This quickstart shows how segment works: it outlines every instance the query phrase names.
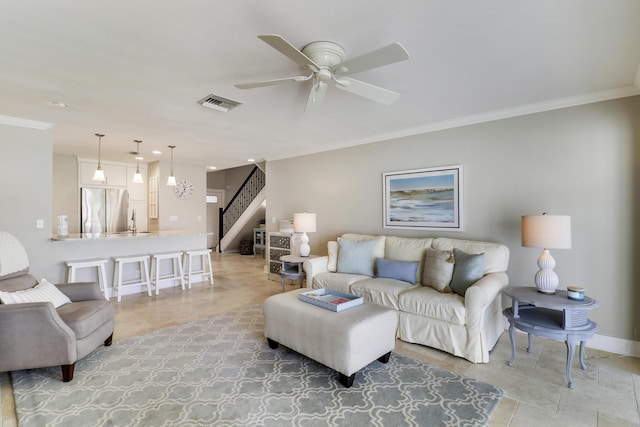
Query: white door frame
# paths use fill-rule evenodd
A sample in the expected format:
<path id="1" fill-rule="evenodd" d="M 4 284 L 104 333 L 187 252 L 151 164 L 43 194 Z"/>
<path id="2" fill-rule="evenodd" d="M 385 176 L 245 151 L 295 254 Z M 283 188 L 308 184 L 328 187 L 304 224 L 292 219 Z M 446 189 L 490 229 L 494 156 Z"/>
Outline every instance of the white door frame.
<path id="1" fill-rule="evenodd" d="M 207 196 L 218 196 L 218 203 L 223 209 L 225 205 L 225 189 L 219 189 L 207 188 Z M 214 226 L 214 242 L 218 242 L 220 238 L 215 238 L 219 233 L 218 226 L 218 222 L 212 226 Z M 209 229 L 210 219 L 208 213 L 208 208 L 207 210 L 207 217 L 206 221 L 207 227 L 207 232 L 210 233 Z M 215 243 L 214 247 L 217 252 L 218 249 L 218 243 Z"/>

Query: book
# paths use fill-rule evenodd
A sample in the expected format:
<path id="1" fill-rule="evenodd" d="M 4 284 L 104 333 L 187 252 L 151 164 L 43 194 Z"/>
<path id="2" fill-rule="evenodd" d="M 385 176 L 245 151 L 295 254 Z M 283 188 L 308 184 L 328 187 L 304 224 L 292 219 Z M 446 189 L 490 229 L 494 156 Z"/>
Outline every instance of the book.
<path id="1" fill-rule="evenodd" d="M 363 302 L 363 298 L 341 292 L 325 289 L 319 289 L 311 291 L 304 292 L 299 295 L 299 300 L 327 309 L 333 311 L 338 312 L 361 305 Z"/>

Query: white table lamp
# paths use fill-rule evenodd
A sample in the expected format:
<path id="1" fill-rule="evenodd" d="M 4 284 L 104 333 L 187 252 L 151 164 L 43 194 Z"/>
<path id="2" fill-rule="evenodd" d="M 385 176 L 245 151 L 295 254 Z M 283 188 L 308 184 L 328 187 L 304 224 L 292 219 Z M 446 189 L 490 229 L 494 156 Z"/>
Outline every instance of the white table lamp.
<path id="1" fill-rule="evenodd" d="M 522 236 L 522 247 L 530 247 L 543 248 L 542 253 L 538 259 L 537 263 L 540 269 L 535 276 L 535 284 L 539 292 L 547 294 L 554 294 L 559 284 L 559 280 L 557 274 L 552 270 L 555 266 L 555 261 L 550 254 L 549 249 L 571 249 L 571 220 L 570 216 L 562 215 L 549 215 L 545 213 L 541 215 L 534 215 L 522 216 L 521 228 Z"/>
<path id="2" fill-rule="evenodd" d="M 297 232 L 302 232 L 303 234 L 301 238 L 300 255 L 304 257 L 309 256 L 310 252 L 309 239 L 307 235 L 308 232 L 316 232 L 316 213 L 295 213 L 293 221 L 294 231 Z"/>

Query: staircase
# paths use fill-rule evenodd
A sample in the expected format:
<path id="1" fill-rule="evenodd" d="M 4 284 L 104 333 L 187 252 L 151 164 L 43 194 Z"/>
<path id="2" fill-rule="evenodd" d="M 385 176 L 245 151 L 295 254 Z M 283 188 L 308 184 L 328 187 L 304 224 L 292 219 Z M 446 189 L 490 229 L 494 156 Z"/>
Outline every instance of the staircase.
<path id="1" fill-rule="evenodd" d="M 223 252 L 226 250 L 236 251 L 239 247 L 240 241 L 244 235 L 248 233 L 248 228 L 253 228 L 260 219 L 264 218 L 264 214 L 266 203 L 265 173 L 256 165 L 243 184 L 225 208 L 220 210 L 219 236 L 221 236 L 218 246 L 218 251 Z"/>

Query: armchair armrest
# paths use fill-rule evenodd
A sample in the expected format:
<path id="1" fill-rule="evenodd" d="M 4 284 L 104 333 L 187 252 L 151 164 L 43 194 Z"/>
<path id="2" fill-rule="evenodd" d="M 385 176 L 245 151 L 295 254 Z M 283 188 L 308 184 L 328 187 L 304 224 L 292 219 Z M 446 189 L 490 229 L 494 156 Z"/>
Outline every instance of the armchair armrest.
<path id="1" fill-rule="evenodd" d="M 77 360 L 76 338 L 75 334 L 61 319 L 51 303 L 45 302 L 36 303 L 0 304 L 0 365 L 0 372 L 49 366 L 73 364 Z"/>
<path id="2" fill-rule="evenodd" d="M 104 299 L 104 296 L 97 283 L 93 282 L 76 282 L 72 283 L 58 284 L 55 286 L 73 302 Z"/>
<path id="3" fill-rule="evenodd" d="M 319 273 L 328 272 L 327 266 L 328 264 L 328 256 L 320 256 L 322 257 L 312 258 L 304 261 L 303 266 L 306 276 L 306 280 L 307 288 L 312 288 L 313 281 L 313 277 Z"/>
<path id="4" fill-rule="evenodd" d="M 471 331 L 477 331 L 481 329 L 482 325 L 483 312 L 499 297 L 501 302 L 501 291 L 509 284 L 508 275 L 504 272 L 496 272 L 487 274 L 468 288 L 465 294 L 465 305 L 467 316 L 467 328 Z"/>

